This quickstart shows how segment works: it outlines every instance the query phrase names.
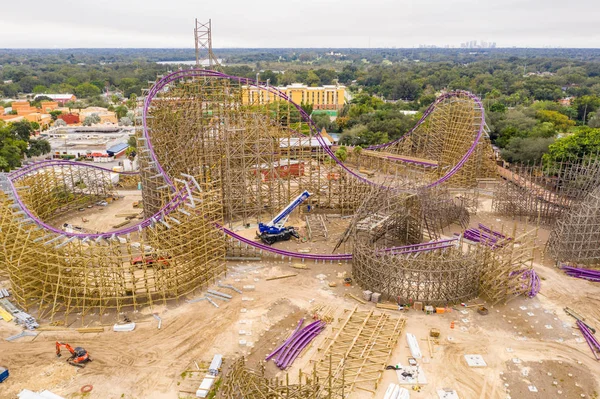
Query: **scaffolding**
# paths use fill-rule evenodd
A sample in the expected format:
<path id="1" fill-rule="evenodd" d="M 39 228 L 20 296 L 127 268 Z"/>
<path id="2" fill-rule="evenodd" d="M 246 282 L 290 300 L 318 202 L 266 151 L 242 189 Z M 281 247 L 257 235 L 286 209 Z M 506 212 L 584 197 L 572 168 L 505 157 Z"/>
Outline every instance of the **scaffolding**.
<path id="1" fill-rule="evenodd" d="M 507 237 L 502 244 L 493 247 L 477 245 L 477 250 L 480 264 L 484 266 L 481 269 L 479 293 L 493 305 L 499 303 L 505 303 L 521 295 L 528 295 L 535 291 L 535 274 L 533 266 L 534 255 L 537 247 L 537 228 L 530 229 L 518 234 L 515 228 L 511 237 Z"/>
<path id="2" fill-rule="evenodd" d="M 508 169 L 499 167 L 498 169 L 503 181 L 496 187 L 492 205 L 494 212 L 521 220 L 526 219 L 538 220 L 542 224 L 551 225 L 566 211 L 583 199 L 587 193 L 600 185 L 600 160 L 595 157 L 584 157 L 580 160 L 554 162 L 550 165 L 535 164 L 531 165 L 515 165 Z"/>
<path id="3" fill-rule="evenodd" d="M 484 119 L 484 111 L 481 102 L 468 92 L 458 91 L 440 96 L 425 112 L 423 117 L 413 129 L 398 140 L 388 143 L 371 147 L 359 155 L 366 164 L 385 174 L 402 175 L 409 175 L 409 182 L 402 182 L 414 188 L 444 184 L 448 187 L 459 188 L 474 188 L 477 184 L 477 179 L 495 177 L 496 173 L 493 157 L 493 153 Z"/>
<path id="4" fill-rule="evenodd" d="M 315 373 L 319 380 L 329 382 L 328 392 L 336 393 L 332 398 L 343 398 L 345 393 L 349 395 L 355 390 L 366 391 L 375 394 L 394 348 L 404 329 L 406 319 L 376 312 L 372 310 L 362 311 L 356 307 L 352 310 L 345 310 L 346 316 L 339 321 L 339 326 L 332 330 L 329 337 L 319 349 L 315 357 Z"/>
<path id="5" fill-rule="evenodd" d="M 148 222 L 120 231 L 100 233 L 69 233 L 53 226 L 51 218 L 61 211 L 109 197 L 111 184 L 107 184 L 106 179 L 88 180 L 78 178 L 109 174 L 109 171 L 90 170 L 89 166 L 80 164 L 36 167 L 12 177 L 12 184 L 21 196 L 19 201 L 9 189 L 0 192 L 0 239 L 4 250 L 0 256 L 0 263 L 8 272 L 15 300 L 26 310 L 36 310 L 39 317 L 48 317 L 51 321 L 77 312 L 83 317 L 91 313 L 105 314 L 112 310 L 120 312 L 125 308 L 135 309 L 187 295 L 196 289 L 211 283 L 224 271 L 224 238 L 214 227 L 214 220 L 205 216 L 218 214 L 219 206 L 210 190 L 201 192 L 196 190 L 184 200 L 178 193 L 167 197 L 170 209 L 163 207 L 161 215 L 154 215 Z M 184 211 L 193 201 L 200 213 Z M 37 189 L 46 202 L 41 204 L 35 194 Z M 100 183 L 108 185 L 103 190 Z"/>
<path id="6" fill-rule="evenodd" d="M 332 387 L 331 374 L 317 375 L 315 368 L 312 373 L 305 373 L 300 369 L 296 381 L 292 384 L 288 373 L 282 378 L 266 378 L 264 365 L 260 365 L 259 372 L 248 368 L 243 357 L 235 361 L 229 369 L 223 380 L 222 386 L 219 391 L 218 397 L 224 399 L 263 399 L 267 397 L 271 399 L 341 399 L 348 397 L 341 392 L 334 392 Z"/>
<path id="7" fill-rule="evenodd" d="M 600 188 L 596 187 L 578 204 L 574 206 L 560 217 L 555 224 L 548 241 L 547 248 L 552 257 L 558 261 L 589 266 L 599 266 L 600 260 Z"/>

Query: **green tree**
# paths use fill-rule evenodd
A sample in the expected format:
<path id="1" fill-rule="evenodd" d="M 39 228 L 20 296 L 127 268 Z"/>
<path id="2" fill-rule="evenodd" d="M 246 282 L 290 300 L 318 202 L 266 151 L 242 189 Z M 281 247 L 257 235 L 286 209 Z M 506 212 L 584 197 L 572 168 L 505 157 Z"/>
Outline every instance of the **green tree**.
<path id="1" fill-rule="evenodd" d="M 543 122 L 536 125 L 532 130 L 527 136 L 532 137 L 551 138 L 557 136 L 557 130 L 554 124 L 550 122 Z"/>
<path id="2" fill-rule="evenodd" d="M 549 122 L 553 124 L 559 131 L 566 132 L 571 127 L 575 125 L 575 122 L 571 120 L 566 116 L 556 111 L 548 110 L 541 110 L 536 112 L 536 118 L 543 122 Z"/>
<path id="3" fill-rule="evenodd" d="M 132 161 L 136 158 L 135 157 L 137 154 L 136 148 L 130 146 L 130 147 L 127 148 L 125 153 L 129 160 Z"/>
<path id="4" fill-rule="evenodd" d="M 38 140 L 29 140 L 29 147 L 26 152 L 29 157 L 38 156 L 47 154 L 51 152 L 51 146 L 48 141 L 44 139 Z"/>
<path id="5" fill-rule="evenodd" d="M 0 149 L 0 157 L 3 161 L 2 164 L 7 166 L 3 167 L 3 171 L 7 172 L 13 169 L 17 168 L 21 166 L 21 161 L 23 152 L 19 146 L 12 142 L 6 141 Z"/>
<path id="6" fill-rule="evenodd" d="M 128 143 L 129 147 L 136 148 L 137 148 L 137 140 L 135 136 L 130 136 L 128 139 Z"/>
<path id="7" fill-rule="evenodd" d="M 19 84 L 23 92 L 30 93 L 32 92 L 34 87 L 39 84 L 39 82 L 36 76 L 30 75 L 19 80 Z"/>
<path id="8" fill-rule="evenodd" d="M 594 156 L 600 152 L 600 129 L 596 129 L 586 126 L 579 127 L 575 133 L 557 140 L 549 146 L 548 153 L 544 155 L 543 159 L 547 164 L 557 161 L 573 159 L 580 159 L 586 156 Z"/>
<path id="9" fill-rule="evenodd" d="M 137 100 L 138 98 L 136 94 L 132 92 L 129 98 L 126 103 L 127 107 L 131 110 L 135 109 L 137 106 Z"/>
<path id="10" fill-rule="evenodd" d="M 577 112 L 577 118 L 585 124 L 590 115 L 596 111 L 600 106 L 600 97 L 594 96 L 587 95 L 580 97 L 576 98 L 573 102 L 573 106 Z"/>
<path id="11" fill-rule="evenodd" d="M 32 89 L 33 93 L 37 94 L 46 93 L 48 90 L 46 86 L 42 85 L 37 85 Z"/>
<path id="12" fill-rule="evenodd" d="M 21 160 L 23 155 L 27 149 L 28 144 L 27 141 L 20 140 L 18 136 L 13 129 L 14 125 L 12 124 L 6 124 L 4 121 L 0 120 L 0 170 L 6 172 L 18 167 L 21 166 Z"/>
<path id="13" fill-rule="evenodd" d="M 348 84 L 352 82 L 352 81 L 356 79 L 358 69 L 356 66 L 352 65 L 345 65 L 339 75 L 339 80 L 341 83 Z"/>
<path id="14" fill-rule="evenodd" d="M 600 128 L 600 116 L 597 111 L 590 118 L 588 122 L 588 126 L 592 128 Z"/>
<path id="15" fill-rule="evenodd" d="M 321 81 L 319 77 L 314 71 L 310 70 L 307 75 L 306 79 L 306 83 L 308 86 L 315 87 L 320 85 Z"/>
<path id="16" fill-rule="evenodd" d="M 29 121 L 23 120 L 24 121 L 14 122 L 9 124 L 10 132 L 18 139 L 27 142 L 34 131 L 32 125 Z"/>
<path id="17" fill-rule="evenodd" d="M 57 117 L 62 114 L 62 111 L 56 110 L 52 111 L 50 111 L 49 114 L 50 114 L 53 121 L 55 121 L 59 118 Z"/>
<path id="18" fill-rule="evenodd" d="M 101 119 L 98 114 L 94 113 L 89 116 L 88 116 L 84 119 L 83 124 L 85 126 L 90 126 L 94 124 L 100 123 Z"/>
<path id="19" fill-rule="evenodd" d="M 305 103 L 301 103 L 300 105 L 302 109 L 303 109 L 306 114 L 310 116 L 312 114 L 313 110 L 313 105 L 311 104 Z"/>
<path id="20" fill-rule="evenodd" d="M 10 170 L 9 164 L 7 160 L 4 157 L 0 156 L 0 171 L 7 172 Z"/>
<path id="21" fill-rule="evenodd" d="M 342 146 L 338 148 L 334 154 L 340 161 L 345 162 L 348 156 L 347 150 L 345 146 Z"/>
<path id="22" fill-rule="evenodd" d="M 273 72 L 274 71 L 269 70 L 265 70 L 265 71 L 260 73 L 260 80 L 265 82 L 269 79 L 269 84 L 273 86 L 277 85 L 278 81 L 278 75 Z"/>
<path id="23" fill-rule="evenodd" d="M 490 111 L 493 112 L 497 112 L 502 113 L 506 112 L 507 108 L 506 107 L 503 103 L 499 102 L 495 102 L 497 103 L 492 104 L 490 108 Z"/>
<path id="24" fill-rule="evenodd" d="M 334 82 L 337 78 L 337 74 L 334 69 L 330 69 L 321 68 L 314 71 L 317 76 L 319 77 L 320 83 L 322 85 L 330 85 L 334 83 Z"/>
<path id="25" fill-rule="evenodd" d="M 119 87 L 123 92 L 125 97 L 129 98 L 131 94 L 135 93 L 136 94 L 141 94 L 141 82 L 136 78 L 127 77 L 122 79 L 119 83 Z"/>
<path id="26" fill-rule="evenodd" d="M 126 116 L 128 111 L 128 109 L 126 106 L 122 105 L 118 105 L 115 109 L 114 111 L 117 117 L 118 118 L 120 119 Z"/>
<path id="27" fill-rule="evenodd" d="M 541 160 L 543 155 L 547 152 L 550 145 L 554 142 L 554 138 L 534 137 L 528 137 L 524 138 L 520 137 L 515 137 L 510 139 L 507 145 L 501 152 L 502 157 L 507 161 L 513 163 L 522 163 L 537 162 Z"/>
<path id="28" fill-rule="evenodd" d="M 78 97 L 85 98 L 93 97 L 101 94 L 101 90 L 96 86 L 90 83 L 86 82 L 87 83 L 82 83 L 76 86 L 75 89 L 75 93 Z"/>

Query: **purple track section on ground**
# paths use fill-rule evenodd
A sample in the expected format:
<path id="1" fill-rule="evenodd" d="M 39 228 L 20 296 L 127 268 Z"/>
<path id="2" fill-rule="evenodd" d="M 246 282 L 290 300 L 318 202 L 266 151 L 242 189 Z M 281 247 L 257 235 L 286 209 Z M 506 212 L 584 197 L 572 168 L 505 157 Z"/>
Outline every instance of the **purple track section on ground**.
<path id="1" fill-rule="evenodd" d="M 563 269 L 567 275 L 574 277 L 585 279 L 589 281 L 596 282 L 600 282 L 600 270 L 587 269 L 574 267 L 564 265 L 560 267 Z"/>
<path id="2" fill-rule="evenodd" d="M 301 318 L 296 328 L 295 329 L 286 341 L 285 341 L 277 348 L 270 354 L 267 356 L 265 360 L 268 361 L 278 353 L 280 352 L 282 348 L 288 344 L 298 332 L 301 328 L 305 320 L 304 318 Z"/>
<path id="3" fill-rule="evenodd" d="M 577 319 L 577 325 L 582 333 L 596 360 L 600 360 L 598 356 L 598 352 L 600 352 L 600 344 L 586 324 Z"/>
<path id="4" fill-rule="evenodd" d="M 325 326 L 325 322 L 319 320 L 312 323 L 307 326 L 295 335 L 285 348 L 279 355 L 275 361 L 278 367 L 282 369 L 289 367 L 305 346 L 313 340 L 322 330 Z"/>

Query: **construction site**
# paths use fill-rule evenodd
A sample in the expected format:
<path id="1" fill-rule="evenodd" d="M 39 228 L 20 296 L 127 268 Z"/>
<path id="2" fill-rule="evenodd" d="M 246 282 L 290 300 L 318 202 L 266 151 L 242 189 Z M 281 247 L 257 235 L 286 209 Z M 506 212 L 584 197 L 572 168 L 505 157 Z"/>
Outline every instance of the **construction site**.
<path id="1" fill-rule="evenodd" d="M 213 397 L 231 399 L 278 398 L 536 398 L 597 398 L 600 391 L 600 345 L 593 326 L 600 327 L 600 300 L 596 286 L 600 280 L 600 161 L 595 157 L 546 165 L 498 167 L 489 139 L 482 102 L 469 92 L 458 91 L 440 95 L 412 130 L 396 141 L 366 148 L 348 148 L 344 162 L 335 156 L 339 148 L 319 132 L 308 114 L 283 93 L 263 82 L 224 74 L 216 70 L 194 68 L 161 75 L 147 90 L 137 136 L 138 172 L 121 172 L 116 184 L 113 171 L 88 163 L 59 160 L 39 161 L 0 176 L 0 365 L 11 373 L 0 385 L 0 397 L 12 398 L 27 389 L 36 397 L 143 398 Z M 269 100 L 246 105 L 242 99 L 249 86 Z M 210 43 L 210 27 L 197 23 L 197 40 Z M 64 347 L 72 353 L 67 362 L 56 358 Z"/>

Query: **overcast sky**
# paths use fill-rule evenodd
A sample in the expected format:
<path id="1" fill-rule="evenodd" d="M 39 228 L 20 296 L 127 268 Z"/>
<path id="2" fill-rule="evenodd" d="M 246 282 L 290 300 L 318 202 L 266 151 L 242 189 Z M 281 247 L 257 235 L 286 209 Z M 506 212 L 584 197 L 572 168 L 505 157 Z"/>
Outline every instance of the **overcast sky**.
<path id="1" fill-rule="evenodd" d="M 323 0 L 88 0 L 2 0 L 0 7 L 0 48 L 139 47 L 193 47 L 193 29 L 194 17 L 204 20 L 212 19 L 213 47 L 414 47 L 420 44 L 460 46 L 461 42 L 473 40 L 496 42 L 499 47 L 600 47 L 600 2 L 596 0 Z"/>

